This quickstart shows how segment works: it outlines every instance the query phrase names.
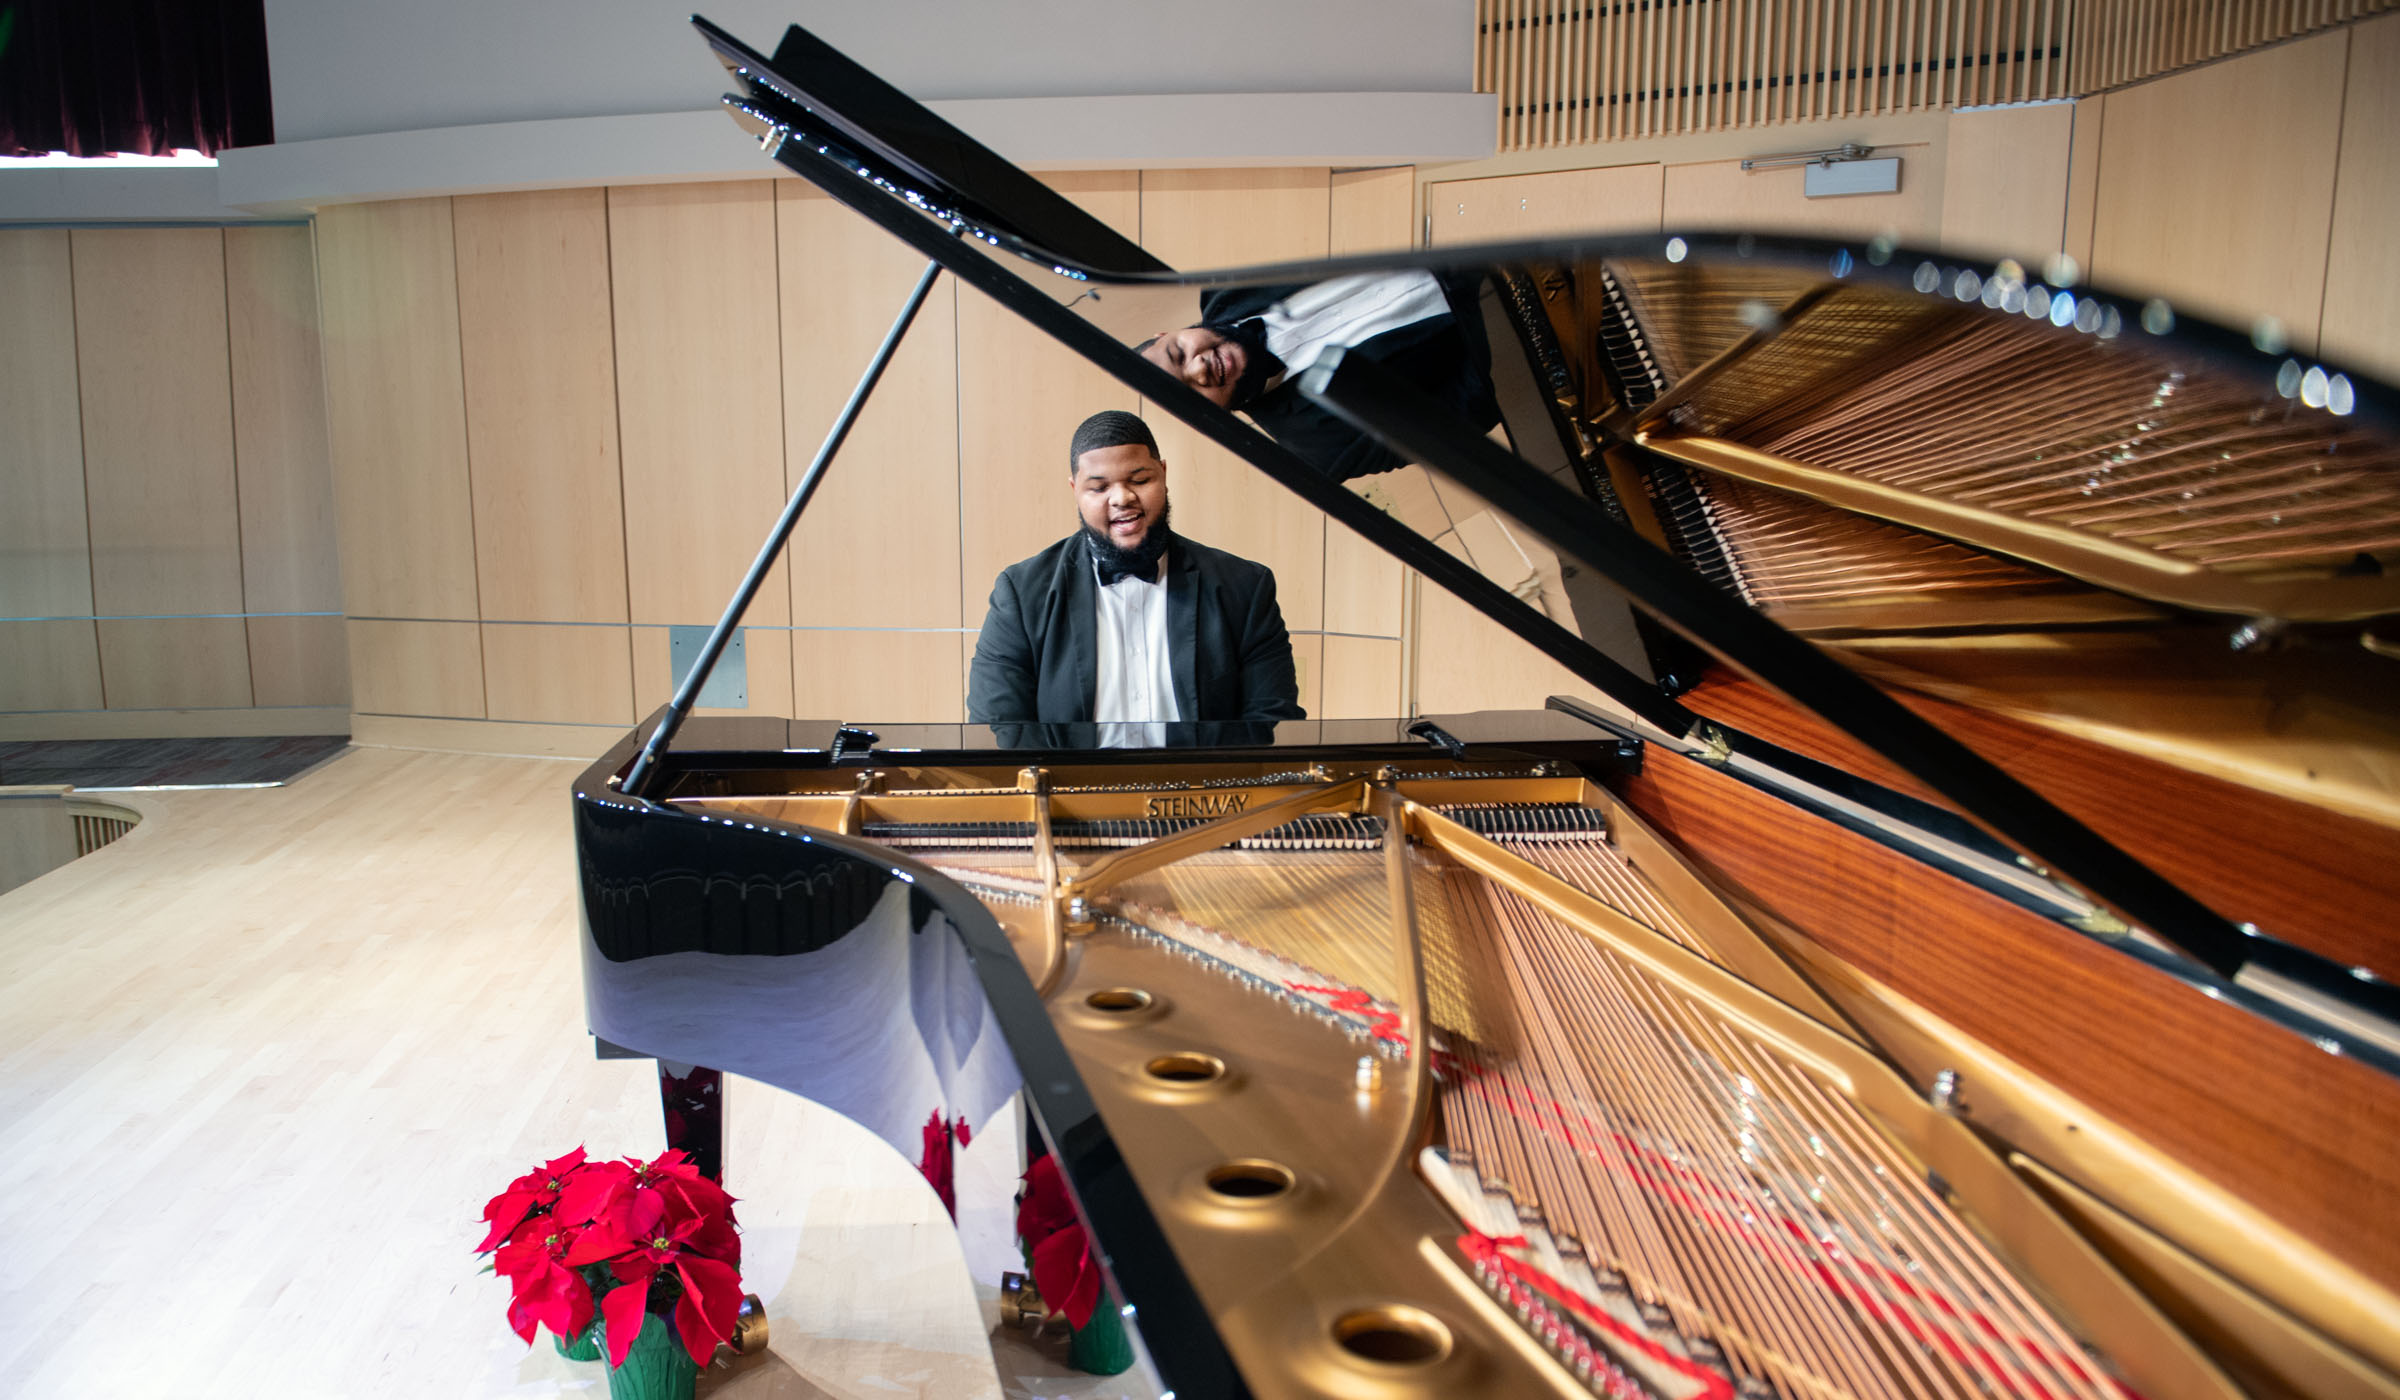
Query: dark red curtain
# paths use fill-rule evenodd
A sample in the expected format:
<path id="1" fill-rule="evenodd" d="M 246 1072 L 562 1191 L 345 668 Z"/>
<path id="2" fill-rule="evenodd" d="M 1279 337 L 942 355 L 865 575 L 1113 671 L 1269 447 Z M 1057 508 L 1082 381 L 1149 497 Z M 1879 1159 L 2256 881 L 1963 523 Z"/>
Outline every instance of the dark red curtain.
<path id="1" fill-rule="evenodd" d="M 272 143 L 273 127 L 263 0 L 0 0 L 0 156 L 64 151 L 72 155 L 161 154 L 183 147 L 214 154 L 220 148 Z"/>

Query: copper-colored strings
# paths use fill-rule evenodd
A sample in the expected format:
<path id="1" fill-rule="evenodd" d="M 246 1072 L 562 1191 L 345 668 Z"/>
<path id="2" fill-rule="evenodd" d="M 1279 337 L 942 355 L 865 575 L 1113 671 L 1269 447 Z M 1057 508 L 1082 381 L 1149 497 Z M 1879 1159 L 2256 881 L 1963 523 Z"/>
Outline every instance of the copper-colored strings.
<path id="1" fill-rule="evenodd" d="M 2182 369 L 2130 348 L 2099 356 L 2091 344 L 1993 318 L 1979 318 L 1932 346 L 1879 368 L 1825 378 L 1826 390 L 1805 406 L 1726 425 L 1726 434 L 1778 456 L 2006 513 L 2084 528 L 2214 566 L 2347 563 L 2357 552 L 2400 547 L 2400 456 L 2355 430 L 2276 400 L 2262 400 L 2205 371 Z"/>
<path id="2" fill-rule="evenodd" d="M 1862 1115 L 1773 1050 L 1499 887 L 1463 871 L 1448 872 L 1455 929 L 1504 980 L 1517 1041 L 1512 1054 L 1458 1040 L 1442 1103 L 1455 1161 L 1467 1163 L 1572 1284 L 1585 1260 L 1597 1293 L 1621 1283 L 1691 1355 L 1715 1348 L 1736 1381 L 1791 1396 L 2116 1396 L 2115 1387 Z"/>

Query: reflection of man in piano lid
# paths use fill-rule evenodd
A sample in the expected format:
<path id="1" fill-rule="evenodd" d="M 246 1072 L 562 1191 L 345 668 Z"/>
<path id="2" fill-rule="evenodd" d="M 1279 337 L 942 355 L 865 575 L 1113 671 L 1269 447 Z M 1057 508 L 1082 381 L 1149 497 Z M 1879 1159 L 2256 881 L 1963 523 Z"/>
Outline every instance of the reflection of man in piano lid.
<path id="1" fill-rule="evenodd" d="M 1200 324 L 1162 333 L 1140 346 L 1140 353 L 1214 402 L 1245 413 L 1281 444 L 1331 476 L 1342 480 L 1398 468 L 1403 459 L 1300 396 L 1292 380 L 1328 347 L 1353 346 L 1479 429 L 1490 429 L 1499 419 L 1478 297 L 1480 275 L 1445 276 L 1415 269 L 1396 272 L 1355 274 L 1312 284 L 1236 288 L 1203 293 Z"/>
<path id="2" fill-rule="evenodd" d="M 1094 415 L 1078 427 L 1070 447 L 1070 486 L 1080 523 L 1074 533 L 1036 555 L 1009 567 L 996 580 L 969 675 L 969 719 L 986 724 L 1046 723 L 1159 724 L 1175 721 L 1266 721 L 1301 718 L 1293 657 L 1270 569 L 1172 533 L 1165 470 L 1149 427 L 1135 414 L 1111 411 Z M 1127 731 L 1126 742 L 1158 742 L 1161 734 Z"/>

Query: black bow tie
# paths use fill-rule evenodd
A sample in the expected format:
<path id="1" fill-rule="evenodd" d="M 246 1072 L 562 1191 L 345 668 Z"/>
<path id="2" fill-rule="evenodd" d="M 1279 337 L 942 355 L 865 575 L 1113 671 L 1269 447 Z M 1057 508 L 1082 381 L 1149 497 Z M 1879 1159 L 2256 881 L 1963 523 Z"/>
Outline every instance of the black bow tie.
<path id="1" fill-rule="evenodd" d="M 1106 587 L 1126 578 L 1152 584 L 1158 583 L 1158 569 L 1155 560 L 1145 569 L 1135 565 L 1130 565 L 1107 559 L 1095 558 L 1094 563 L 1101 586 Z"/>

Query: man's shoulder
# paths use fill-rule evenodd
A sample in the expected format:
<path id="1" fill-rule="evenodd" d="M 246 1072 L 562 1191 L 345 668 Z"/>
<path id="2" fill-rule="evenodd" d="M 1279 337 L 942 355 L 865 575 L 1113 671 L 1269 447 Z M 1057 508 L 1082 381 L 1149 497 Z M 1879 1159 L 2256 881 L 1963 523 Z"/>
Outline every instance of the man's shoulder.
<path id="1" fill-rule="evenodd" d="M 1042 582 L 1054 575 L 1063 565 L 1068 551 L 1077 547 L 1080 542 L 1080 534 L 1072 534 L 1050 546 L 1003 569 L 1000 576 L 1015 586 Z"/>
<path id="2" fill-rule="evenodd" d="M 1178 532 L 1174 538 L 1174 548 L 1185 551 L 1195 569 L 1229 583 L 1254 587 L 1273 578 L 1272 570 L 1268 566 L 1235 554 L 1206 545 Z"/>

